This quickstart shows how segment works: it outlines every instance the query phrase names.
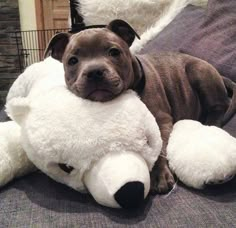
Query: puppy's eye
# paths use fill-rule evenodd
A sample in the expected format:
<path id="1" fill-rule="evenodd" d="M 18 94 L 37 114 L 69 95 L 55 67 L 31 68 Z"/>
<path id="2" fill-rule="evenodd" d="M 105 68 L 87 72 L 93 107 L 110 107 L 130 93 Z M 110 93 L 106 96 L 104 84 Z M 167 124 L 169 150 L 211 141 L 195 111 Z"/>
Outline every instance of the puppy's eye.
<path id="1" fill-rule="evenodd" d="M 59 163 L 58 165 L 60 169 L 61 169 L 65 172 L 69 174 L 75 169 L 73 167 L 63 163 Z"/>
<path id="2" fill-rule="evenodd" d="M 121 53 L 119 49 L 115 48 L 111 48 L 110 50 L 109 48 L 109 56 L 115 57 L 119 57 Z"/>
<path id="3" fill-rule="evenodd" d="M 71 67 L 72 66 L 78 63 L 78 58 L 74 57 L 70 57 L 72 58 L 69 58 L 68 63 Z"/>

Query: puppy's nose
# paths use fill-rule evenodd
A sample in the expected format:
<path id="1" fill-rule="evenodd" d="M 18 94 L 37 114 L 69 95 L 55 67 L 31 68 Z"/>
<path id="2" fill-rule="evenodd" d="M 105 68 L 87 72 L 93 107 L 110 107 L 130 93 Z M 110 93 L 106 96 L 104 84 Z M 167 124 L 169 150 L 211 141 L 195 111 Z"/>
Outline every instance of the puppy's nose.
<path id="1" fill-rule="evenodd" d="M 123 186 L 115 193 L 114 197 L 117 202 L 122 208 L 129 209 L 134 209 L 141 205 L 144 201 L 144 184 L 138 181 L 133 181 L 135 182 L 129 182 L 127 183 Z"/>
<path id="2" fill-rule="evenodd" d="M 87 78 L 90 80 L 102 80 L 104 76 L 104 70 L 100 69 L 95 69 L 93 70 L 92 70 L 87 73 Z"/>

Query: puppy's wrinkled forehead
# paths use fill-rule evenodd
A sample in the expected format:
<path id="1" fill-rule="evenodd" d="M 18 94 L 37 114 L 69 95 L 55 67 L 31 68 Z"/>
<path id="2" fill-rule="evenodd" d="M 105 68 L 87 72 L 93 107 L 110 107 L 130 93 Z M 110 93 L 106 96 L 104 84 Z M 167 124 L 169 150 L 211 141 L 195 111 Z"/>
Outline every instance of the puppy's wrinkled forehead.
<path id="1" fill-rule="evenodd" d="M 73 35 L 70 39 L 67 49 L 70 52 L 75 52 L 79 50 L 80 52 L 85 51 L 91 51 L 93 52 L 100 51 L 108 49 L 113 46 L 115 46 L 122 49 L 127 49 L 129 48 L 125 41 L 124 42 L 121 38 L 111 31 L 105 28 L 99 28 L 97 29 L 91 29 L 85 30 Z"/>
<path id="2" fill-rule="evenodd" d="M 63 58 L 65 59 L 65 55 L 68 56 L 68 54 L 73 54 L 72 52 L 77 49 L 82 49 L 80 50 L 86 49 L 91 52 L 100 49 L 100 54 L 102 49 L 108 48 L 114 45 L 113 47 L 121 50 L 127 54 L 129 53 L 129 48 L 132 44 L 135 38 L 135 37 L 139 37 L 132 27 L 126 22 L 119 19 L 117 19 L 110 22 L 106 27 L 102 28 L 92 28 L 84 30 L 76 34 L 72 35 L 69 33 L 59 33 L 54 36 L 50 41 L 45 51 L 44 56 L 45 58 L 50 55 L 54 58 L 62 62 L 64 61 Z"/>

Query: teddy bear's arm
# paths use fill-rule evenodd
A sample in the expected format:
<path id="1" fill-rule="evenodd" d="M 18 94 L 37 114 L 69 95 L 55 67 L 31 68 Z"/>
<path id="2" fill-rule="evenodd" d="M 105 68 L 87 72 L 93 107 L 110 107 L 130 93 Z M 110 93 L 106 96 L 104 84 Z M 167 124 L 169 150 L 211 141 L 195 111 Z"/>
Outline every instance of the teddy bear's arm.
<path id="1" fill-rule="evenodd" d="M 16 177 L 18 177 L 26 174 L 35 170 L 35 166 L 31 163 L 23 149 L 20 142 L 20 127 L 13 121 L 7 121 L 9 122 L 4 122 L 0 123 L 0 179 L 0 187 L 3 186 Z"/>

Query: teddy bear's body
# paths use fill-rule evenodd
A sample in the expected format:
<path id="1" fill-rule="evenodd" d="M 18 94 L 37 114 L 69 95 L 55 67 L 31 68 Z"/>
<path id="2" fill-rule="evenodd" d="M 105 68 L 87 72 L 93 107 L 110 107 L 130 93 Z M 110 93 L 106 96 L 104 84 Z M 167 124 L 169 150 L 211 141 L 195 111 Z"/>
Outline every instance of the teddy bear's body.
<path id="1" fill-rule="evenodd" d="M 103 103 L 99 102 L 94 102 L 80 98 L 70 92 L 66 87 L 64 80 L 64 71 L 61 63 L 50 57 L 41 62 L 32 65 L 22 74 L 18 78 L 11 88 L 8 95 L 6 107 L 8 115 L 15 121 L 10 124 L 19 124 L 21 131 L 19 142 L 23 148 L 31 162 L 38 168 L 54 179 L 75 189 L 82 192 L 86 190 L 85 184 L 89 185 L 88 177 L 84 182 L 84 175 L 101 159 L 108 154 L 131 157 L 134 162 L 136 154 L 144 160 L 136 159 L 136 162 L 126 163 L 130 168 L 130 173 L 136 166 L 145 168 L 147 174 L 152 168 L 160 153 L 162 142 L 159 130 L 154 118 L 136 94 L 131 90 L 126 92 L 117 98 L 111 101 Z M 129 177 L 127 168 L 127 177 L 116 174 L 112 183 L 119 183 L 113 193 L 119 190 L 118 185 L 123 185 L 127 182 Z M 70 167 L 74 167 L 70 174 L 61 169 L 61 164 Z M 139 177 L 135 176 L 131 177 L 132 181 L 140 181 L 141 174 L 138 168 L 136 173 L 139 173 Z M 149 190 L 150 181 L 145 182 L 145 197 Z M 114 172 L 106 175 L 112 176 Z M 145 174 L 146 179 L 151 178 Z M 115 181 L 119 176 L 119 182 Z M 122 172 L 117 169 L 117 173 Z"/>

